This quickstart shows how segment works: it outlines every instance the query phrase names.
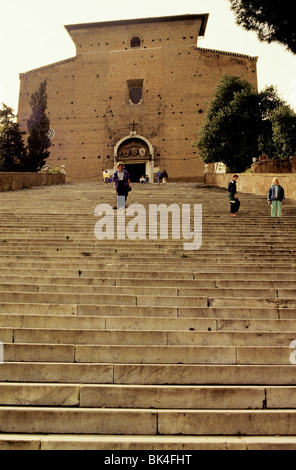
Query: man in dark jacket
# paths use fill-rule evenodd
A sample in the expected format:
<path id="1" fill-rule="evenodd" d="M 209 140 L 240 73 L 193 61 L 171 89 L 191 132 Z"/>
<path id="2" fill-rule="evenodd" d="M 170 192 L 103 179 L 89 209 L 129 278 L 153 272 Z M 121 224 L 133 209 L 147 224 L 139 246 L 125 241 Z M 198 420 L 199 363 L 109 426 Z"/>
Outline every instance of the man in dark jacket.
<path id="1" fill-rule="evenodd" d="M 238 179 L 238 175 L 233 175 L 231 182 L 230 182 L 228 187 L 228 191 L 230 202 L 230 215 L 233 216 L 237 216 L 240 206 L 240 202 L 237 195 L 237 190 L 236 183 Z"/>

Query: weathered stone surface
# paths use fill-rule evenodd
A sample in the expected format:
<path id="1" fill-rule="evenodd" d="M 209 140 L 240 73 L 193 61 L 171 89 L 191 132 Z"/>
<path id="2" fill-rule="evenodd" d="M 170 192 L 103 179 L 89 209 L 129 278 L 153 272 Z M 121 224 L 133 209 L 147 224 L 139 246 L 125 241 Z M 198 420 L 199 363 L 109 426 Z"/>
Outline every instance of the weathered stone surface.
<path id="1" fill-rule="evenodd" d="M 262 387 L 205 387 L 201 386 L 197 387 L 167 386 L 117 386 L 107 385 L 103 386 L 91 385 L 86 385 L 81 387 L 80 398 L 80 406 L 91 407 L 115 407 L 169 409 L 192 409 L 196 408 L 203 409 L 235 409 L 262 408 L 265 397 L 265 389 Z M 288 399 L 292 389 L 286 389 L 287 395 L 283 392 L 282 395 Z M 271 391 L 277 392 L 271 388 Z"/>
<path id="2" fill-rule="evenodd" d="M 8 407 L 4 406 L 0 408 L 0 431 L 8 433 L 15 432 L 17 427 L 19 433 L 38 433 L 42 434 L 46 433 L 75 434 L 146 434 L 150 435 L 156 434 L 156 412 L 144 410 L 95 410 L 86 408 L 82 409 L 69 408 L 23 407 Z"/>
<path id="3" fill-rule="evenodd" d="M 41 188 L 21 192 L 1 193 L 0 262 L 0 340 L 3 344 L 4 360 L 0 365 L 0 449 L 159 449 L 163 450 L 198 449 L 295 449 L 295 370 L 296 310 L 294 285 L 296 281 L 295 252 L 295 220 L 293 204 L 288 200 L 283 220 L 278 224 L 267 217 L 265 203 L 261 197 L 242 195 L 242 211 L 239 218 L 229 220 L 223 191 L 190 185 L 169 184 L 165 187 L 134 187 L 129 200 L 138 204 L 183 202 L 203 204 L 203 245 L 199 251 L 184 252 L 182 242 L 177 240 L 96 240 L 93 234 L 94 222 L 93 209 L 101 199 L 113 205 L 113 190 L 96 184 Z M 35 199 L 43 200 L 42 211 Z M 229 243 L 229 227 L 234 239 Z"/>
<path id="4" fill-rule="evenodd" d="M 19 383 L 15 384 L 9 383 L 0 383 L 1 405 L 8 405 L 29 406 L 33 405 L 38 406 L 77 406 L 79 403 L 79 386 L 75 385 L 72 386 L 63 384 L 33 384 Z"/>
<path id="5" fill-rule="evenodd" d="M 214 411 L 185 411 L 183 410 L 174 412 L 174 421 L 172 420 L 169 411 L 158 411 L 158 430 L 160 434 L 179 434 L 192 435 L 190 434 L 203 435 L 213 434 L 220 435 L 249 435 L 253 436 L 260 435 L 295 435 L 295 429 L 296 411 L 256 411 L 222 411 L 218 412 Z"/>

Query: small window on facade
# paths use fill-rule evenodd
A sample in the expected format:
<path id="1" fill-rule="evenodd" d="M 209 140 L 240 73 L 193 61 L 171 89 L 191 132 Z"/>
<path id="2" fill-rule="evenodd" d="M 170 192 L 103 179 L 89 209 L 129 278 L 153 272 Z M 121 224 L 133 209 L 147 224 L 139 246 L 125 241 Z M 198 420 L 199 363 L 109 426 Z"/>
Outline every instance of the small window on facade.
<path id="1" fill-rule="evenodd" d="M 138 104 L 142 104 L 143 92 L 143 79 L 132 79 L 134 80 L 129 80 L 127 81 L 128 91 L 129 104 L 133 104 L 137 105 Z"/>
<path id="2" fill-rule="evenodd" d="M 130 99 L 133 104 L 139 104 L 142 98 L 142 88 L 138 87 L 132 87 L 134 88 L 130 88 Z"/>
<path id="3" fill-rule="evenodd" d="M 140 47 L 141 43 L 141 41 L 140 37 L 133 37 L 131 40 L 130 44 L 131 48 L 133 48 Z"/>

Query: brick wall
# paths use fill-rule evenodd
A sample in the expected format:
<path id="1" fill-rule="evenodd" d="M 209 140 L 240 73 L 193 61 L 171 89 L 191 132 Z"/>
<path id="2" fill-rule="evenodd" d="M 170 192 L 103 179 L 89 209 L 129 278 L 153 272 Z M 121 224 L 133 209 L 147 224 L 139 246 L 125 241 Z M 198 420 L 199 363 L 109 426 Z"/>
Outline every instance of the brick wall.
<path id="1" fill-rule="evenodd" d="M 52 140 L 51 155 L 48 162 L 53 165 L 65 164 L 68 181 L 99 181 L 104 168 L 112 169 L 114 165 L 114 146 L 133 131 L 150 142 L 154 149 L 154 167 L 166 168 L 171 178 L 177 180 L 203 181 L 204 163 L 198 158 L 198 150 L 194 145 L 217 86 L 223 74 L 227 73 L 244 77 L 257 86 L 256 58 L 243 55 L 205 49 L 197 47 L 197 38 L 202 22 L 201 18 L 186 19 L 176 21 L 122 22 L 94 25 L 70 26 L 66 27 L 76 45 L 77 55 L 73 58 L 20 75 L 19 122 L 24 130 L 31 112 L 29 101 L 31 95 L 39 86 L 41 81 L 47 78 L 48 110 L 51 126 L 55 131 L 55 136 Z M 138 79 L 143 84 L 141 102 L 133 105 L 129 99 L 129 82 Z M 130 41 L 135 35 L 141 39 L 140 47 L 131 48 Z"/>

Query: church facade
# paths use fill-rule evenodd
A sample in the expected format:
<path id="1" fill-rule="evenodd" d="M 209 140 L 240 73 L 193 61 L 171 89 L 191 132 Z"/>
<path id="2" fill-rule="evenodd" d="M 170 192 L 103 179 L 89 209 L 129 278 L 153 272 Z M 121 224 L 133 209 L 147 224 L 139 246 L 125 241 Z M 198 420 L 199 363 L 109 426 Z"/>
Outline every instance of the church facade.
<path id="1" fill-rule="evenodd" d="M 20 74 L 20 86 L 18 120 L 24 131 L 31 112 L 30 97 L 39 87 L 42 81 L 47 80 L 48 108 L 47 112 L 50 122 L 51 154 L 47 162 L 54 166 L 66 165 L 67 181 L 101 181 L 104 168 L 112 172 L 118 162 L 122 161 L 130 173 L 133 181 L 137 181 L 144 173 L 152 181 L 156 171 L 166 169 L 170 181 L 202 181 L 204 171 L 204 164 L 199 157 L 195 143 L 218 84 L 223 74 L 230 74 L 243 77 L 257 87 L 257 58 L 241 54 L 201 48 L 197 45 L 199 38 L 205 36 L 208 14 L 178 16 L 69 25 L 65 27 L 76 47 L 75 57 Z"/>

